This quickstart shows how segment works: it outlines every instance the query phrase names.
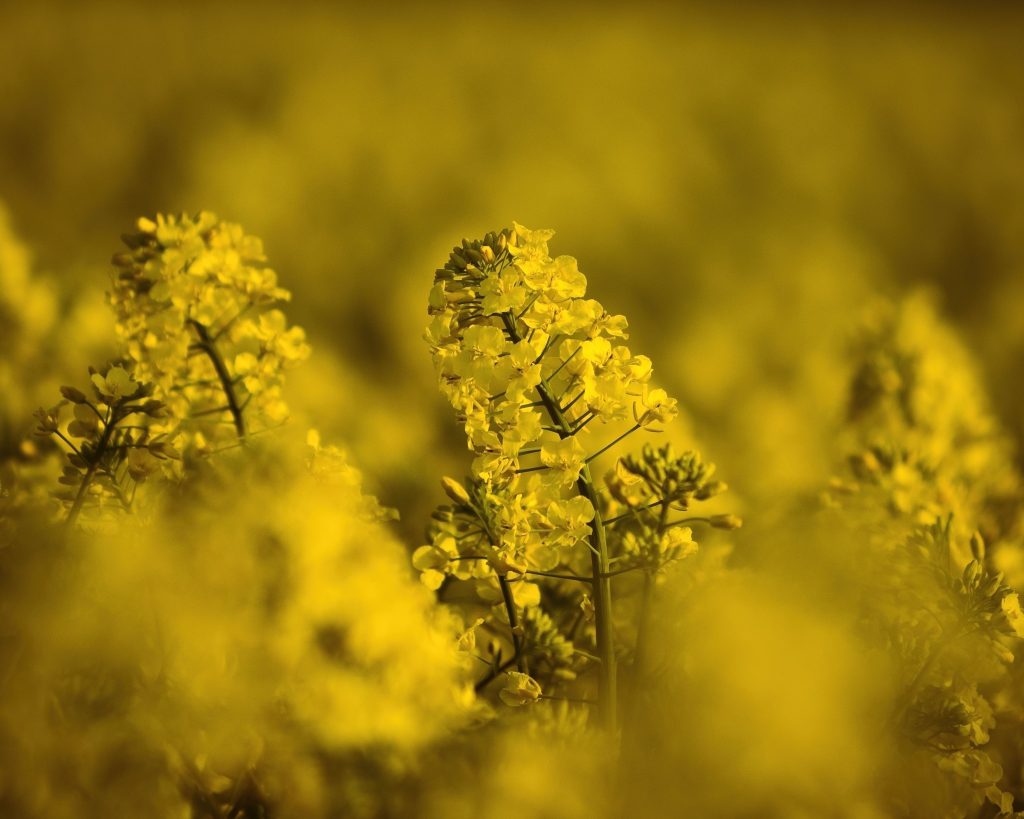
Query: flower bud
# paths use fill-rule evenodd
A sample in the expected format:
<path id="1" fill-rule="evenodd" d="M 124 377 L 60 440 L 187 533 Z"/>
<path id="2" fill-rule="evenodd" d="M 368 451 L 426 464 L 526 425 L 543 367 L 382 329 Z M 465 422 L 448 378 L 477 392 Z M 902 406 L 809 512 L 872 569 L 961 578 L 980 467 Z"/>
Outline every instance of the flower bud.
<path id="1" fill-rule="evenodd" d="M 734 530 L 742 527 L 743 523 L 741 518 L 732 514 L 720 514 L 711 516 L 710 521 L 711 526 L 718 529 L 729 530 Z"/>
<path id="2" fill-rule="evenodd" d="M 61 394 L 69 401 L 75 404 L 85 404 L 88 400 L 87 396 L 82 392 L 76 388 L 69 386 L 62 386 L 60 389 Z"/>
<path id="3" fill-rule="evenodd" d="M 441 485 L 446 495 L 456 503 L 465 504 L 470 504 L 470 497 L 468 492 L 462 484 L 454 479 L 446 476 L 441 479 Z"/>
<path id="4" fill-rule="evenodd" d="M 706 500 L 726 491 L 728 487 L 727 484 L 721 481 L 712 481 L 702 487 L 695 493 L 695 497 L 699 500 Z"/>
<path id="5" fill-rule="evenodd" d="M 975 530 L 970 539 L 970 546 L 971 552 L 975 560 L 979 561 L 984 561 L 986 552 L 986 545 L 981 533 Z"/>

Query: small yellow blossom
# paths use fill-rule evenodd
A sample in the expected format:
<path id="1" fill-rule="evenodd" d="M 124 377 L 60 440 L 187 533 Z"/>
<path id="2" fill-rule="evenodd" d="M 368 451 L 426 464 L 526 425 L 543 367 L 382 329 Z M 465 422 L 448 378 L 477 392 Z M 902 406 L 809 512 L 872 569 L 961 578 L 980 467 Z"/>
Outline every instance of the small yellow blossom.
<path id="1" fill-rule="evenodd" d="M 542 689 L 539 683 L 527 674 L 516 672 L 508 672 L 506 676 L 505 685 L 498 694 L 502 702 L 511 707 L 520 707 L 537 701 L 542 696 Z"/>
<path id="2" fill-rule="evenodd" d="M 540 458 L 542 463 L 551 469 L 558 484 L 566 486 L 573 484 L 578 478 L 586 459 L 586 453 L 579 441 L 574 437 L 570 437 L 561 440 L 545 442 L 541 447 Z"/>
<path id="3" fill-rule="evenodd" d="M 651 389 L 645 386 L 639 403 L 634 408 L 634 416 L 638 425 L 645 427 L 649 427 L 655 424 L 662 424 L 672 420 L 678 412 L 676 400 L 669 397 L 665 391 L 659 388 Z"/>
<path id="4" fill-rule="evenodd" d="M 1001 607 L 1003 614 L 1011 628 L 1014 634 L 1018 637 L 1024 637 L 1024 613 L 1022 610 L 1018 594 L 1014 592 L 1003 596 L 1001 602 Z"/>
<path id="5" fill-rule="evenodd" d="M 94 373 L 91 379 L 102 398 L 109 403 L 113 403 L 119 399 L 131 396 L 138 390 L 139 385 L 122 366 L 114 366 L 109 368 L 105 374 Z"/>

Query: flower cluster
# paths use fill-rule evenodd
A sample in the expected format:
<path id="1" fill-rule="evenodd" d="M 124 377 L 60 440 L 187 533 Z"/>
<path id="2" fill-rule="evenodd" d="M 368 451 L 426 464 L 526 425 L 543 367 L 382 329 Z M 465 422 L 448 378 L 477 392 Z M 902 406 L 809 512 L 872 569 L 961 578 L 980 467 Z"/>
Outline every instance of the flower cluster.
<path id="1" fill-rule="evenodd" d="M 37 411 L 37 436 L 59 440 L 66 448 L 66 464 L 58 481 L 66 488 L 53 494 L 66 509 L 66 521 L 74 524 L 87 502 L 100 509 L 113 503 L 119 509 L 130 510 L 138 485 L 165 464 L 180 457 L 165 434 L 154 433 L 149 424 L 165 417 L 166 408 L 162 401 L 152 398 L 154 385 L 137 382 L 123 366 L 115 363 L 101 372 L 91 370 L 90 396 L 75 387 L 65 386 L 60 389 L 64 399 L 50 409 Z M 68 405 L 72 407 L 71 418 L 63 419 L 63 408 Z"/>
<path id="2" fill-rule="evenodd" d="M 451 624 L 421 585 L 409 576 L 405 550 L 383 523 L 341 451 L 316 442 L 305 448 L 299 433 L 288 430 L 223 454 L 221 461 L 246 481 L 210 481 L 208 471 L 187 472 L 178 491 L 163 494 L 148 516 L 117 516 L 117 526 L 98 531 L 17 524 L 10 539 L 1 531 L 4 655 L 24 658 L 8 666 L 0 743 L 10 750 L 0 791 L 5 816 L 117 816 L 127 804 L 140 804 L 148 816 L 201 818 L 281 815 L 312 817 L 410 815 L 390 805 L 391 790 L 430 743 L 463 725 L 473 706 L 472 690 L 464 684 Z M 116 369 L 94 379 L 113 405 L 130 385 Z"/>
<path id="3" fill-rule="evenodd" d="M 0 471 L 0 577 L 9 622 L 0 639 L 11 672 L 4 677 L 9 708 L 0 721 L 0 739 L 15 750 L 0 787 L 4 815 L 112 815 L 131 803 L 148 815 L 208 817 L 272 815 L 294 809 L 302 815 L 377 815 L 397 799 L 383 783 L 399 781 L 412 760 L 471 714 L 476 702 L 454 635 L 460 626 L 408 572 L 407 555 L 383 523 L 396 516 L 362 489 L 362 478 L 344 452 L 310 431 L 303 442 L 287 429 L 253 438 L 283 420 L 282 372 L 309 352 L 300 329 L 288 327 L 276 304 L 286 296 L 263 265 L 258 241 L 205 215 L 139 222 L 111 297 L 118 311 L 124 357 L 91 372 L 87 387 L 63 386 L 59 403 L 37 412 L 37 434 L 61 466 L 58 492 L 64 527 L 45 520 L 25 504 L 8 510 L 6 473 Z M 225 437 L 217 459 L 183 460 L 179 443 L 197 455 Z M 20 575 L 38 572 L 46 581 L 27 583 Z"/>
<path id="4" fill-rule="evenodd" d="M 586 279 L 570 256 L 549 257 L 547 247 L 552 231 L 531 231 L 519 225 L 475 242 L 465 241 L 436 274 L 430 297 L 431 322 L 427 334 L 443 391 L 463 422 L 469 447 L 475 454 L 472 474 L 503 500 L 496 506 L 495 547 L 506 565 L 551 569 L 591 534 L 594 498 L 575 490 L 590 459 L 585 442 L 603 425 L 633 418 L 631 431 L 668 422 L 676 413 L 675 401 L 649 384 L 653 368 L 648 357 L 633 354 L 625 344 L 626 319 L 608 313 L 597 301 L 585 298 Z"/>
<path id="5" fill-rule="evenodd" d="M 1005 436 L 986 401 L 982 380 L 965 348 L 941 321 L 929 296 L 918 293 L 897 304 L 881 303 L 868 312 L 855 338 L 847 426 L 855 484 L 875 487 L 885 497 L 885 506 L 893 516 L 927 524 L 950 511 L 954 516 L 953 525 L 960 540 L 966 541 L 975 527 L 980 528 L 988 541 L 998 545 L 1016 522 L 1000 519 L 1004 499 L 1016 497 L 1021 486 Z M 961 563 L 971 555 L 960 553 Z"/>
<path id="6" fill-rule="evenodd" d="M 1010 702 L 1015 688 L 1006 670 L 1014 661 L 1014 651 L 1024 633 L 1024 624 L 1017 593 L 1006 584 L 1002 575 L 986 565 L 984 542 L 976 533 L 968 546 L 975 555 L 961 570 L 954 561 L 963 544 L 957 543 L 949 517 L 918 528 L 886 556 L 886 572 L 872 591 L 874 603 L 864 621 L 888 637 L 888 644 L 900 673 L 900 691 L 893 720 L 902 735 L 927 755 L 938 771 L 955 775 L 947 784 L 964 804 L 975 804 L 985 799 L 1009 814 L 1013 799 L 1003 786 L 1003 770 L 991 752 L 990 738 L 997 725 L 995 702 Z M 998 720 L 1005 723 L 1009 713 Z"/>
<path id="7" fill-rule="evenodd" d="M 873 567 L 862 619 L 890 650 L 899 675 L 900 695 L 892 723 L 929 756 L 935 770 L 954 775 L 943 782 L 967 806 L 987 799 L 1005 814 L 1012 809 L 1012 797 L 1000 786 L 1004 774 L 987 747 L 997 718 L 991 700 L 1015 701 L 1007 668 L 1014 660 L 1014 645 L 1024 632 L 1018 596 L 1000 570 L 1000 561 L 1020 552 L 1012 532 L 1017 522 L 999 513 L 1021 485 L 966 351 L 942 325 L 928 300 L 918 295 L 897 306 L 880 306 L 866 321 L 857 339 L 847 424 L 851 448 L 848 476 L 834 480 L 827 501 L 844 513 L 840 525 L 860 525 L 867 559 Z"/>
<path id="8" fill-rule="evenodd" d="M 439 508 L 428 531 L 428 541 L 412 558 L 425 584 L 445 595 L 450 585 L 470 589 L 477 606 L 491 606 L 483 624 L 497 642 L 482 660 L 492 668 L 477 684 L 478 690 L 504 671 L 510 674 L 500 700 L 517 705 L 542 699 L 542 690 L 579 678 L 589 661 L 598 666 L 599 701 L 605 725 L 614 725 L 615 673 L 611 578 L 630 571 L 656 572 L 668 562 L 693 552 L 691 530 L 665 518 L 671 507 L 685 509 L 692 498 L 705 499 L 724 489 L 692 453 L 680 460 L 668 449 L 655 458 L 645 449 L 648 468 L 668 470 L 658 478 L 632 459 L 620 462 L 611 493 L 592 479 L 591 464 L 634 432 L 659 432 L 677 415 L 676 401 L 651 383 L 652 361 L 626 346 L 626 318 L 608 313 L 598 301 L 586 298 L 587 281 L 572 256 L 551 257 L 547 247 L 553 231 L 532 231 L 518 225 L 455 248 L 445 266 L 437 271 L 430 299 L 427 335 L 442 390 L 464 426 L 469 449 L 474 453 L 471 476 L 463 483 L 445 478 L 444 487 L 453 504 Z M 645 528 L 644 517 L 660 501 L 664 510 L 661 527 Z M 635 503 L 613 494 L 629 484 Z M 629 512 L 642 526 L 629 531 Z M 620 506 L 623 514 L 606 520 Z"/>
<path id="9" fill-rule="evenodd" d="M 608 510 L 616 514 L 606 522 L 613 526 L 611 538 L 622 558 L 623 567 L 635 566 L 656 574 L 672 563 L 692 555 L 698 549 L 693 537 L 693 526 L 701 524 L 724 530 L 738 529 L 742 524 L 741 519 L 733 514 L 672 518 L 672 511 L 689 512 L 693 503 L 707 501 L 727 490 L 726 483 L 714 479 L 715 465 L 704 462 L 698 453 L 689 451 L 677 454 L 670 443 L 658 449 L 645 444 L 639 456 L 628 455 L 620 459 L 605 479 L 613 503 Z"/>
<path id="10" fill-rule="evenodd" d="M 539 455 L 543 465 L 557 467 L 541 481 L 558 489 L 576 481 L 585 460 L 576 437 L 585 426 L 633 419 L 637 427 L 655 427 L 674 418 L 677 403 L 662 390 L 650 388 L 651 360 L 632 353 L 625 343 L 627 322 L 623 316 L 609 314 L 598 301 L 584 298 L 587 282 L 572 256 L 549 257 L 547 243 L 553 231 L 531 231 L 519 226 L 454 249 L 447 264 L 437 272 L 430 298 L 431 321 L 427 334 L 445 395 L 464 422 L 469 447 L 477 454 L 473 473 L 500 487 L 514 484 L 529 455 Z"/>
<path id="11" fill-rule="evenodd" d="M 289 326 L 279 306 L 291 296 L 278 285 L 276 273 L 266 266 L 261 240 L 244 233 L 240 226 L 223 222 L 207 211 L 196 216 L 158 216 L 156 220 L 140 219 L 135 232 L 123 236 L 127 249 L 113 257 L 118 271 L 109 297 L 118 319 L 117 329 L 128 358 L 137 364 L 137 377 L 153 384 L 183 434 L 182 445 L 202 451 L 225 437 L 240 437 L 280 424 L 289 414 L 281 392 L 284 371 L 309 356 L 303 329 Z"/>

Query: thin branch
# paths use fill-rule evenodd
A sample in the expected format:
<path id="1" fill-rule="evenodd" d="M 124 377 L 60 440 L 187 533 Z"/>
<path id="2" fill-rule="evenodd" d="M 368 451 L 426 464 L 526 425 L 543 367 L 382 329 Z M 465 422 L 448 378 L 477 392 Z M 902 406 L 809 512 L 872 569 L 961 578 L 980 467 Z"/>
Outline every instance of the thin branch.
<path id="1" fill-rule="evenodd" d="M 54 429 L 52 432 L 70 448 L 72 452 L 80 457 L 84 457 L 78 447 L 58 429 Z"/>
<path id="2" fill-rule="evenodd" d="M 560 408 L 563 413 L 567 412 L 584 396 L 586 391 L 584 390 L 579 393 L 568 403 Z"/>
<path id="3" fill-rule="evenodd" d="M 605 524 L 609 526 L 619 521 L 632 516 L 638 511 L 645 511 L 661 505 L 666 502 L 663 500 L 659 500 L 638 508 L 640 509 L 632 508 L 626 512 L 613 517 L 605 521 Z"/>
<path id="4" fill-rule="evenodd" d="M 556 341 L 561 335 L 556 333 L 548 338 L 548 340 L 538 357 L 534 362 L 534 364 L 540 364 L 546 354 L 553 346 Z"/>
<path id="5" fill-rule="evenodd" d="M 637 424 L 630 429 L 590 456 L 585 460 L 588 464 L 610 449 L 633 433 L 641 429 L 641 425 Z"/>
<path id="6" fill-rule="evenodd" d="M 591 585 L 595 582 L 593 578 L 572 574 L 566 574 L 553 572 L 529 570 L 525 570 L 520 574 L 539 576 L 556 579 L 567 580 L 586 583 Z"/>
<path id="7" fill-rule="evenodd" d="M 474 685 L 474 691 L 479 694 L 486 686 L 500 675 L 516 664 L 516 658 L 514 657 L 495 667 L 489 672 Z"/>
<path id="8" fill-rule="evenodd" d="M 547 378 L 549 382 L 553 380 L 564 367 L 579 353 L 582 347 L 578 346 Z"/>
<path id="9" fill-rule="evenodd" d="M 192 413 L 190 417 L 195 418 L 232 411 L 231 405 L 227 404 L 222 406 L 195 412 Z"/>
<path id="10" fill-rule="evenodd" d="M 584 698 L 577 698 L 562 696 L 557 696 L 541 694 L 538 699 L 547 700 L 551 700 L 564 701 L 592 705 L 596 705 L 597 701 L 592 699 Z"/>
<path id="11" fill-rule="evenodd" d="M 251 301 L 232 318 L 228 321 L 213 335 L 212 340 L 215 341 L 219 340 L 230 327 L 239 319 L 255 306 Z"/>
<path id="12" fill-rule="evenodd" d="M 528 301 L 521 312 L 516 318 L 517 321 L 522 319 L 532 306 L 541 294 L 536 292 Z"/>
<path id="13" fill-rule="evenodd" d="M 85 500 L 85 495 L 97 470 L 100 466 L 118 419 L 111 408 L 107 415 L 107 420 L 96 447 L 90 458 L 90 463 L 83 477 L 78 490 L 66 517 L 65 524 L 69 527 L 74 525 L 80 513 Z"/>
<path id="14" fill-rule="evenodd" d="M 583 416 L 579 419 L 576 420 L 572 429 L 572 434 L 574 435 L 580 432 L 593 420 L 598 417 L 597 413 L 590 412 L 589 414 Z"/>

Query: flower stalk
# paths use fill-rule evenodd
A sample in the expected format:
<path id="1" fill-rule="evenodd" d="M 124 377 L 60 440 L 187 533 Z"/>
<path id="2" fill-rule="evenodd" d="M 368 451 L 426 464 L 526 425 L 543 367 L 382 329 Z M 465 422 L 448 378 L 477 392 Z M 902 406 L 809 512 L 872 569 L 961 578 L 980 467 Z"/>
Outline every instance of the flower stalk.
<path id="1" fill-rule="evenodd" d="M 594 509 L 591 538 L 591 562 L 592 574 L 590 581 L 594 588 L 595 620 L 599 683 L 598 705 L 601 723 L 610 734 L 617 730 L 617 672 L 612 614 L 611 578 L 608 573 L 609 557 L 607 536 L 600 512 L 598 493 L 592 476 L 588 459 L 581 468 L 577 484 L 580 495 L 588 500 Z M 576 434 L 556 399 L 552 395 L 545 379 L 541 378 L 536 388 L 539 399 L 563 440 Z M 504 313 L 502 319 L 510 341 L 517 343 L 522 340 L 512 313 Z M 608 446 L 614 446 L 624 435 Z"/>
<path id="2" fill-rule="evenodd" d="M 210 336 L 207 327 L 194 319 L 189 319 L 189 323 L 194 329 L 199 340 L 196 346 L 205 353 L 215 370 L 218 381 L 227 401 L 227 409 L 231 415 L 238 437 L 244 440 L 246 429 L 242 409 L 237 397 L 233 380 L 227 369 L 223 359 L 217 349 L 215 339 Z M 220 411 L 219 407 L 212 411 Z"/>

